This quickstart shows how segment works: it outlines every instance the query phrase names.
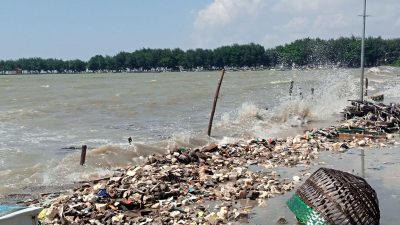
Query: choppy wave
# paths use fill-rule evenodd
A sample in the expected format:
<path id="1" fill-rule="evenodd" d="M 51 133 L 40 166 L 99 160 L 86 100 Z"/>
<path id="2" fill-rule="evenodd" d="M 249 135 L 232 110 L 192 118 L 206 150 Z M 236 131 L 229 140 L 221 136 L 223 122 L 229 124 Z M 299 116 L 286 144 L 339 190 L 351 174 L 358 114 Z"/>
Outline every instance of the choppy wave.
<path id="1" fill-rule="evenodd" d="M 161 98 L 162 102 L 152 104 L 154 96 L 148 98 L 141 96 L 140 100 L 127 98 L 130 94 L 122 89 L 116 94 L 114 88 L 111 93 L 112 97 L 127 96 L 113 101 L 102 101 L 97 98 L 87 99 L 80 99 L 79 104 L 66 106 L 63 112 L 69 114 L 90 112 L 85 119 L 89 126 L 75 128 L 73 124 L 61 131 L 48 129 L 34 125 L 21 126 L 14 122 L 22 118 L 28 119 L 41 117 L 45 118 L 50 113 L 41 108 L 34 110 L 18 110 L 0 111 L 0 136 L 0 164 L 0 179 L 4 185 L 0 185 L 0 193 L 14 192 L 26 186 L 63 184 L 110 175 L 115 169 L 143 162 L 148 155 L 162 153 L 175 148 L 194 148 L 211 142 L 228 143 L 255 137 L 263 138 L 283 136 L 299 131 L 310 125 L 318 125 L 322 122 L 333 123 L 338 117 L 338 113 L 348 104 L 347 99 L 355 99 L 359 97 L 358 76 L 346 70 L 333 70 L 319 74 L 293 74 L 285 80 L 269 81 L 276 78 L 265 79 L 247 86 L 238 94 L 235 90 L 230 93 L 250 96 L 239 101 L 234 97 L 229 98 L 229 107 L 223 104 L 228 95 L 222 88 L 217 116 L 214 120 L 211 138 L 205 135 L 208 120 L 210 103 L 203 98 L 194 99 L 177 109 L 179 103 L 186 99 L 174 98 Z M 392 76 L 389 84 L 386 79 L 377 78 L 377 82 L 370 82 L 370 90 L 382 91 L 387 97 L 400 97 L 400 84 L 397 76 Z M 79 166 L 81 144 L 87 144 L 89 148 L 85 166 Z M 125 119 L 117 120 L 101 121 L 108 119 L 110 112 Z M 139 103 L 123 108 L 115 108 L 116 103 L 123 105 L 130 101 Z M 291 78 L 295 85 L 292 96 L 287 93 Z M 131 134 L 135 142 L 130 146 L 126 140 Z M 310 88 L 315 88 L 314 96 L 309 92 Z M 60 149 L 68 146 L 76 146 L 70 149 Z M 161 109 L 168 106 L 173 104 L 173 108 Z M 158 83 L 163 83 L 162 79 L 157 77 Z M 237 80 L 239 88 L 243 80 Z M 227 80 L 230 86 L 234 82 Z M 10 166 L 10 159 L 15 165 Z M 133 120 L 134 115 L 139 120 Z M 19 149 L 29 149 L 24 152 Z M 111 112 L 104 110 L 111 108 Z M 160 117 L 155 119 L 149 116 Z"/>
<path id="2" fill-rule="evenodd" d="M 288 80 L 278 80 L 276 81 L 271 81 L 270 84 L 282 84 L 289 83 L 292 81 Z"/>
<path id="3" fill-rule="evenodd" d="M 399 98 L 400 96 L 400 80 L 398 80 L 393 82 L 392 82 L 386 85 L 384 89 L 383 91 L 382 89 L 382 93 L 387 97 Z"/>
<path id="4" fill-rule="evenodd" d="M 139 143 L 133 143 L 130 145 L 127 143 L 112 143 L 101 145 L 92 149 L 88 149 L 84 166 L 79 166 L 80 158 L 80 145 L 76 143 L 65 149 L 68 153 L 59 159 L 49 159 L 45 162 L 40 162 L 31 166 L 19 167 L 15 167 L 11 169 L 0 170 L 0 179 L 3 184 L 0 188 L 0 193 L 13 193 L 17 190 L 21 190 L 27 186 L 31 187 L 45 185 L 52 186 L 56 185 L 69 184 L 83 180 L 91 180 L 110 175 L 118 168 L 124 168 L 128 166 L 143 163 L 147 156 L 154 154 L 163 154 L 171 149 L 184 147 L 185 148 L 191 148 L 207 144 L 210 140 L 205 136 L 188 133 L 177 133 L 171 138 L 167 140 L 151 144 Z M 8 159 L 23 165 L 19 160 L 23 159 L 28 160 L 40 157 L 40 153 L 34 153 L 29 157 L 24 153 L 15 148 L 13 149 L 0 150 L 0 157 L 3 153 L 8 155 Z M 99 139 L 88 140 L 84 143 L 103 143 L 107 140 Z"/>
<path id="5" fill-rule="evenodd" d="M 310 94 L 306 95 L 297 93 L 297 95 L 289 96 L 287 94 L 278 96 L 279 100 L 277 105 L 270 109 L 266 109 L 253 103 L 247 102 L 243 103 L 240 108 L 234 111 L 222 114 L 221 120 L 216 124 L 222 133 L 227 133 L 234 137 L 249 138 L 256 137 L 265 138 L 283 133 L 288 130 L 294 127 L 299 127 L 304 126 L 313 121 L 327 121 L 336 119 L 338 114 L 347 103 L 347 99 L 355 99 L 359 90 L 356 79 L 347 73 L 338 73 L 335 77 L 325 80 L 315 90 L 314 96 Z M 307 84 L 299 84 L 304 86 Z"/>
<path id="6" fill-rule="evenodd" d="M 370 79 L 375 86 L 367 88 L 372 91 L 371 94 L 384 94 L 385 98 L 390 98 L 390 100 L 395 100 L 399 98 L 400 96 L 400 68 L 398 67 L 382 66 L 378 67 L 369 68 L 368 73 L 372 75 L 374 75 L 370 77 Z"/>
<path id="7" fill-rule="evenodd" d="M 400 68 L 398 67 L 384 66 L 381 66 L 377 67 L 373 67 L 369 69 L 368 68 L 367 74 L 381 76 L 400 76 Z"/>
<path id="8" fill-rule="evenodd" d="M 23 119 L 29 119 L 35 117 L 41 116 L 47 113 L 43 111 L 35 109 L 16 109 L 18 110 L 0 111 L 0 121 L 5 121 Z"/>

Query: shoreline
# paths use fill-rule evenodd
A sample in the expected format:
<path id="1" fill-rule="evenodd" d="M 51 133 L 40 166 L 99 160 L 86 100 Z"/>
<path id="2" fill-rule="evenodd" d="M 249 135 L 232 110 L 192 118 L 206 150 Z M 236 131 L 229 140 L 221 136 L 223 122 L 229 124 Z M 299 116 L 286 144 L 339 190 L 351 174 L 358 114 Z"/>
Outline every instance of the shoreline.
<path id="1" fill-rule="evenodd" d="M 267 199 L 282 195 L 295 189 L 305 177 L 310 176 L 309 172 L 300 173 L 288 178 L 279 176 L 278 168 L 285 170 L 299 166 L 307 168 L 319 157 L 320 153 L 325 151 L 336 152 L 345 152 L 349 149 L 360 147 L 383 147 L 387 144 L 395 144 L 394 135 L 385 135 L 385 139 L 374 139 L 367 138 L 347 140 L 339 140 L 338 129 L 341 125 L 320 129 L 307 130 L 304 134 L 286 138 L 262 140 L 258 139 L 219 146 L 211 144 L 200 149 L 176 149 L 167 154 L 150 156 L 145 164 L 118 171 L 110 178 L 101 179 L 96 182 L 82 184 L 74 188 L 74 192 L 54 199 L 50 198 L 39 199 L 36 203 L 27 203 L 33 206 L 41 206 L 45 208 L 45 215 L 44 224 L 58 224 L 67 221 L 78 224 L 83 221 L 93 224 L 105 224 L 129 221 L 133 221 L 137 223 L 180 223 L 185 224 L 206 222 L 213 225 L 219 221 L 224 223 L 245 220 L 251 217 L 252 209 L 239 207 L 234 202 L 242 200 L 263 201 Z M 218 209 L 201 207 L 207 202 L 213 202 L 219 204 Z M 356 119 L 354 123 L 362 123 L 363 119 Z"/>
<path id="2" fill-rule="evenodd" d="M 195 69 L 189 70 L 159 70 L 155 69 L 147 70 L 139 71 L 141 70 L 123 71 L 110 71 L 108 70 L 80 72 L 56 73 L 51 72 L 49 73 L 32 73 L 24 72 L 20 74 L 8 73 L 0 74 L 0 76 L 26 76 L 49 75 L 74 75 L 83 74 L 87 75 L 102 74 L 139 74 L 162 73 L 190 73 L 213 72 L 220 72 L 223 68 L 210 69 L 208 70 L 204 69 L 200 70 Z M 339 67 L 333 66 L 320 67 L 316 66 L 309 66 L 311 67 L 297 68 L 273 68 L 275 67 L 269 68 L 265 68 L 245 67 L 241 68 L 231 67 L 226 67 L 226 72 L 254 72 L 271 71 L 275 72 L 294 71 L 314 71 L 323 70 L 338 69 L 336 70 L 345 69 L 359 69 L 356 67 L 347 67 L 343 66 Z M 398 68 L 390 65 L 383 65 L 379 67 L 389 67 Z M 373 68 L 379 68 L 377 67 L 370 67 Z"/>

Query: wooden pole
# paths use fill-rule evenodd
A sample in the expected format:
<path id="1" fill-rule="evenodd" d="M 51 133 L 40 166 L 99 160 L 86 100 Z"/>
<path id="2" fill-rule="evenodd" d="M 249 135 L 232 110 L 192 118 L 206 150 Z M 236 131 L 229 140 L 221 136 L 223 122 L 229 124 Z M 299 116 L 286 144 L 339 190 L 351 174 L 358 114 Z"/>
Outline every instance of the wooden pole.
<path id="1" fill-rule="evenodd" d="M 368 96 L 368 78 L 365 78 L 365 96 Z"/>
<path id="2" fill-rule="evenodd" d="M 216 106 L 219 93 L 220 87 L 221 86 L 225 71 L 225 69 L 222 69 L 221 75 L 217 88 L 214 99 L 213 106 L 210 117 L 208 128 L 208 136 L 210 136 L 211 132 L 212 124 L 215 111 Z"/>
<path id="3" fill-rule="evenodd" d="M 86 153 L 87 147 L 86 145 L 82 145 L 82 150 L 81 155 L 80 164 L 82 167 L 85 163 Z"/>

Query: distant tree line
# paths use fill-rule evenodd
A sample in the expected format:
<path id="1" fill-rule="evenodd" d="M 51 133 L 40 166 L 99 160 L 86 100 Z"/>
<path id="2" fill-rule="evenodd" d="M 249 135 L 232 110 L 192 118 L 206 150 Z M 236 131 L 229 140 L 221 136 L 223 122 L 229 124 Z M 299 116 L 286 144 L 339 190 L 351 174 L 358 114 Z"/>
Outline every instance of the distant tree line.
<path id="1" fill-rule="evenodd" d="M 125 71 L 147 71 L 161 68 L 165 70 L 192 70 L 200 68 L 206 70 L 220 69 L 227 66 L 237 68 L 249 67 L 254 68 L 293 67 L 337 66 L 342 67 L 360 67 L 361 39 L 353 36 L 347 38 L 343 37 L 336 39 L 327 40 L 307 38 L 266 50 L 262 45 L 252 43 L 241 45 L 236 44 L 229 46 L 223 46 L 212 50 L 208 49 L 191 49 L 184 51 L 178 48 L 174 49 L 152 49 L 146 48 L 130 52 L 121 52 L 113 56 L 95 55 L 86 62 L 79 60 L 68 60 L 33 58 L 25 58 L 14 60 L 0 60 L 0 73 L 19 70 L 25 73 L 72 73 L 104 71 L 120 72 Z M 367 67 L 386 65 L 400 65 L 400 39 L 383 39 L 379 37 L 368 37 L 365 43 L 365 62 Z"/>
<path id="2" fill-rule="evenodd" d="M 75 59 L 77 60 L 71 60 L 49 59 L 44 59 L 36 57 L 34 58 L 23 58 L 15 60 L 0 60 L 0 73 L 4 74 L 8 71 L 16 71 L 20 70 L 31 74 L 48 73 L 77 73 L 86 71 L 87 63 L 81 60 Z"/>

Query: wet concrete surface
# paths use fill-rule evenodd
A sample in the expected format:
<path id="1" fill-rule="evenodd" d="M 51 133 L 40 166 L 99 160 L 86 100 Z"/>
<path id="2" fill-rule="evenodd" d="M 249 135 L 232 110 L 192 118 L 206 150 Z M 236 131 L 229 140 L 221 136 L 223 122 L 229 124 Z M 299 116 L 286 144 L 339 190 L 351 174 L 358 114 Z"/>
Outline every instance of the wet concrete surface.
<path id="1" fill-rule="evenodd" d="M 290 224 L 297 224 L 296 218 L 286 205 L 286 201 L 290 198 L 295 191 L 308 177 L 299 175 L 309 172 L 311 173 L 322 167 L 333 168 L 361 176 L 361 153 L 360 149 L 353 149 L 347 152 L 343 153 L 322 152 L 319 159 L 315 163 L 309 167 L 301 165 L 291 168 L 274 168 L 280 172 L 282 178 L 286 177 L 291 178 L 295 175 L 300 176 L 301 180 L 294 191 L 285 194 L 274 198 L 268 199 L 263 203 L 251 201 L 243 202 L 243 206 L 255 205 L 249 220 L 245 222 L 256 225 L 260 224 L 275 225 L 279 218 L 284 218 Z M 400 146 L 396 145 L 391 147 L 374 149 L 365 148 L 365 178 L 370 185 L 374 188 L 378 195 L 381 216 L 380 225 L 390 225 L 397 224 L 400 219 Z M 254 168 L 262 170 L 261 166 L 254 166 Z M 245 224 L 240 222 L 236 224 Z"/>

